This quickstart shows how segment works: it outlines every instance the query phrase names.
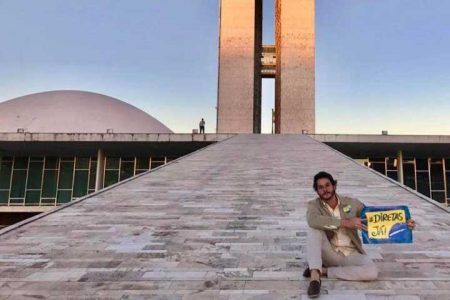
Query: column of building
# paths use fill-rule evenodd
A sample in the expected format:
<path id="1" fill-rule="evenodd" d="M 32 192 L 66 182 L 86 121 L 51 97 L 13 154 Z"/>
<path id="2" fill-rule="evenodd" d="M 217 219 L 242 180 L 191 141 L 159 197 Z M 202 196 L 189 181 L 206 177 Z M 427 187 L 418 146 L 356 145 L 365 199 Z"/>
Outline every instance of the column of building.
<path id="1" fill-rule="evenodd" d="M 105 155 L 103 150 L 102 149 L 98 149 L 97 154 L 97 161 L 96 176 L 95 187 L 95 191 L 98 191 L 102 189 L 103 188 L 104 180 L 105 160 Z"/>

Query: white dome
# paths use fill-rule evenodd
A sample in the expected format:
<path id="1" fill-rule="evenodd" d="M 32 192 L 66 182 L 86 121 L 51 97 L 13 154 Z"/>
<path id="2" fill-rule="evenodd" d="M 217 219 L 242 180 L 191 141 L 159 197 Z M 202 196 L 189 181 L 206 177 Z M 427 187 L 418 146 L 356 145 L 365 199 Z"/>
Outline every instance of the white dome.
<path id="1" fill-rule="evenodd" d="M 39 133 L 105 133 L 109 131 L 115 133 L 173 133 L 169 128 L 145 112 L 131 105 L 117 99 L 107 96 L 95 93 L 79 91 L 49 91 L 16 98 L 0 103 L 0 132 L 16 132 L 23 129 L 24 132 Z"/>

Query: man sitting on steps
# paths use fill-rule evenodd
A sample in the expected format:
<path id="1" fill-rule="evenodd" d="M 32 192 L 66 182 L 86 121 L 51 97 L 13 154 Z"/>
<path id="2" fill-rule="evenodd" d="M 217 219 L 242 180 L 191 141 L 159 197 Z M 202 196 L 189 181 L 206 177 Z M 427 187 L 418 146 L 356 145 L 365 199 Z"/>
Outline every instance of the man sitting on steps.
<path id="1" fill-rule="evenodd" d="M 361 240 L 358 234 L 358 230 L 366 229 L 360 218 L 361 212 L 365 205 L 359 200 L 336 195 L 337 181 L 328 173 L 322 171 L 315 175 L 313 186 L 319 197 L 309 202 L 307 212 L 307 221 L 309 226 L 307 240 L 307 259 L 309 267 L 304 271 L 303 276 L 312 278 L 308 289 L 308 296 L 314 298 L 320 295 L 321 282 L 320 277 L 324 276 L 347 280 L 377 280 L 378 272 L 376 265 L 366 254 L 362 246 Z M 412 229 L 416 226 L 414 220 L 407 220 L 408 227 Z"/>

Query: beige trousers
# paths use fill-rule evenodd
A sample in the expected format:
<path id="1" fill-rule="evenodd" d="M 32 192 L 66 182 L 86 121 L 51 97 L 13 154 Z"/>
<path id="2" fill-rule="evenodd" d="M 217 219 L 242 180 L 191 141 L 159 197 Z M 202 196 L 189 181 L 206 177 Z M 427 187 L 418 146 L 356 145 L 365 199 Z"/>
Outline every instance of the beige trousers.
<path id="1" fill-rule="evenodd" d="M 334 251 L 324 231 L 311 228 L 309 228 L 307 238 L 307 260 L 310 269 L 319 269 L 322 273 L 322 265 L 327 267 L 327 276 L 330 278 L 334 278 L 346 280 L 363 280 L 365 281 L 376 280 L 378 276 L 378 271 L 376 266 L 372 260 L 366 255 L 357 253 L 346 256 L 340 252 Z"/>

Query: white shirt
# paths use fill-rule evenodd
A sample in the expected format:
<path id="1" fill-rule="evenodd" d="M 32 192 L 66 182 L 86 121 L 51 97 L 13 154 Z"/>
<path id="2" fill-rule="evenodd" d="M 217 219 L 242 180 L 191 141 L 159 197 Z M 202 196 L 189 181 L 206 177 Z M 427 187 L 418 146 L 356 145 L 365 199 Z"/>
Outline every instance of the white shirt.
<path id="1" fill-rule="evenodd" d="M 345 229 L 340 227 L 337 231 L 337 232 L 331 240 L 330 242 L 332 247 L 336 252 L 340 252 L 347 256 L 353 253 L 357 252 L 357 251 L 350 238 L 347 234 L 346 235 Z M 340 201 L 338 197 L 338 202 L 337 206 L 333 209 L 324 201 L 323 202 L 332 215 L 333 216 L 339 219 L 343 219 L 341 217 L 339 206 L 340 206 Z"/>

